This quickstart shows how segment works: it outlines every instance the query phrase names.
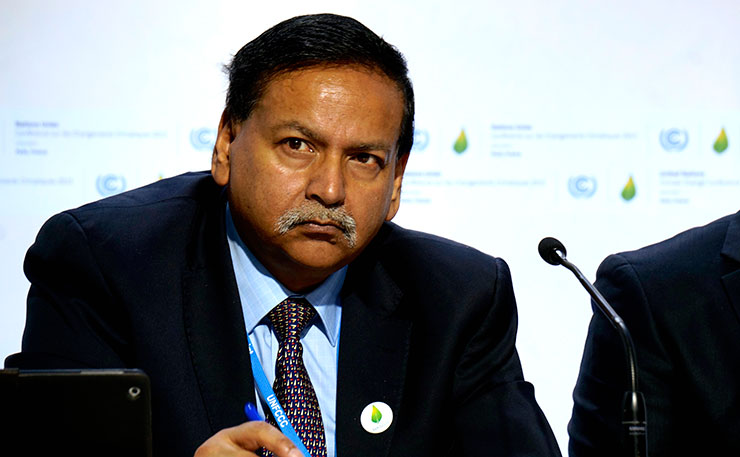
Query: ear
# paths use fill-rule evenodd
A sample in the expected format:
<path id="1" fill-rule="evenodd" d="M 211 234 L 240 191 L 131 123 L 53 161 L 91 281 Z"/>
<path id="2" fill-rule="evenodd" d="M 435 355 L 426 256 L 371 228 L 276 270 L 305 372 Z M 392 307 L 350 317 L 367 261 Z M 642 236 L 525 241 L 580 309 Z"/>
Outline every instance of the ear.
<path id="1" fill-rule="evenodd" d="M 390 221 L 396 214 L 400 205 L 402 181 L 403 176 L 410 153 L 408 152 L 397 159 L 395 166 L 394 172 L 393 189 L 389 209 L 385 219 L 386 221 Z"/>
<path id="2" fill-rule="evenodd" d="M 230 177 L 230 146 L 236 137 L 237 131 L 235 131 L 234 124 L 228 116 L 224 109 L 219 124 L 218 131 L 212 157 L 211 173 L 216 183 L 221 186 L 227 185 Z"/>

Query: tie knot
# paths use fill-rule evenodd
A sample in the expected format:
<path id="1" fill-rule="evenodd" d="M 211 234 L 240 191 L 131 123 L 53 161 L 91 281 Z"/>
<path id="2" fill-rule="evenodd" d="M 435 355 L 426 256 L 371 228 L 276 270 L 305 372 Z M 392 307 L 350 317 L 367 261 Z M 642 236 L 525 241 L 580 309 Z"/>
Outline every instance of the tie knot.
<path id="1" fill-rule="evenodd" d="M 267 314 L 280 340 L 292 338 L 299 339 L 301 333 L 311 320 L 317 313 L 311 304 L 303 298 L 289 297 L 279 304 Z"/>

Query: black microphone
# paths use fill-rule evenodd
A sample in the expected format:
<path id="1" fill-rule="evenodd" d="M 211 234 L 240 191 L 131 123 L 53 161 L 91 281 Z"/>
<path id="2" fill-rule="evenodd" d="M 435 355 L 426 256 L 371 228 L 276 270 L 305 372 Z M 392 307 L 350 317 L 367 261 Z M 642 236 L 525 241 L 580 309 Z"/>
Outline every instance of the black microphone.
<path id="1" fill-rule="evenodd" d="M 550 237 L 546 237 L 539 242 L 538 249 L 540 256 L 548 263 L 552 265 L 562 265 L 571 271 L 588 292 L 599 309 L 607 318 L 620 335 L 629 367 L 630 377 L 630 391 L 625 392 L 623 403 L 622 426 L 624 456 L 647 457 L 647 431 L 646 410 L 644 396 L 638 390 L 638 378 L 634 344 L 629 332 L 623 320 L 596 288 L 581 272 L 577 267 L 566 259 L 567 252 L 563 244 L 557 239 Z"/>
<path id="2" fill-rule="evenodd" d="M 546 237 L 541 240 L 538 246 L 538 250 L 541 257 L 548 263 L 552 265 L 561 265 L 567 254 L 567 252 L 563 244 L 557 239 L 550 237 Z"/>

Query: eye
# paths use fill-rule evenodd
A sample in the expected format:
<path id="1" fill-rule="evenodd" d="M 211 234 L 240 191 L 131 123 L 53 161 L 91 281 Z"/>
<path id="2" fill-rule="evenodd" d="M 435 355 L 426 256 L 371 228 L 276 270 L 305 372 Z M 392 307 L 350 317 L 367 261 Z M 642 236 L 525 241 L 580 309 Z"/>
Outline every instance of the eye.
<path id="1" fill-rule="evenodd" d="M 378 156 L 365 152 L 360 152 L 353 157 L 353 159 L 361 164 L 372 165 L 376 166 L 379 168 L 383 168 L 384 164 L 384 159 Z"/>
<path id="2" fill-rule="evenodd" d="M 300 139 L 296 138 L 288 138 L 282 141 L 290 150 L 304 152 L 309 152 L 313 149 L 304 141 Z"/>

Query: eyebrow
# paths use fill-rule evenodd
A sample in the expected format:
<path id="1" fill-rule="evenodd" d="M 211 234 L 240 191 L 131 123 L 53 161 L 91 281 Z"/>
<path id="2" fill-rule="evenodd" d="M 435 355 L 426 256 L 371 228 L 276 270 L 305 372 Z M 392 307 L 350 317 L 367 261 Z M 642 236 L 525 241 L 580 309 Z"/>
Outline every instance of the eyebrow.
<path id="1" fill-rule="evenodd" d="M 272 132 L 277 132 L 284 129 L 288 129 L 298 131 L 302 135 L 314 142 L 324 145 L 327 143 L 326 139 L 321 135 L 295 121 L 288 121 L 276 125 L 271 128 Z"/>
<path id="2" fill-rule="evenodd" d="M 271 130 L 276 132 L 282 129 L 289 129 L 294 130 L 321 146 L 325 146 L 328 142 L 324 136 L 304 126 L 296 121 L 287 121 L 273 126 Z M 384 151 L 390 155 L 392 152 L 392 146 L 383 142 L 363 142 L 349 147 L 347 149 L 354 152 L 375 151 Z"/>

